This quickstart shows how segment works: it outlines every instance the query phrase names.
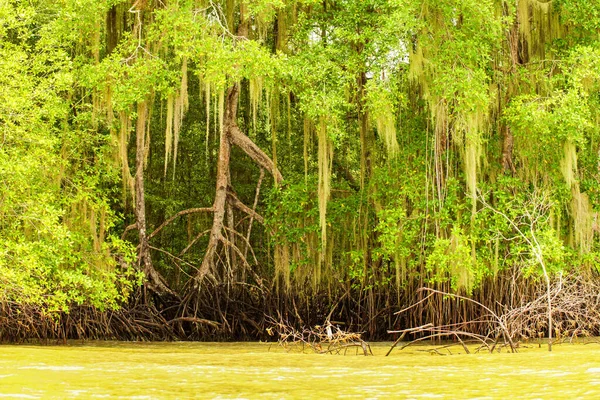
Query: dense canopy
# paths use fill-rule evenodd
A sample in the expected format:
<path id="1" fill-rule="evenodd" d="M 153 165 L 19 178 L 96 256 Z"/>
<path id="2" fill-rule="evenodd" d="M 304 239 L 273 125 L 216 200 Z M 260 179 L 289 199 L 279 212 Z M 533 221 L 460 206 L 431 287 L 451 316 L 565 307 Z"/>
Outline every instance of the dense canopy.
<path id="1" fill-rule="evenodd" d="M 589 0 L 0 0 L 0 316 L 23 310 L 56 317 L 80 307 L 102 311 L 148 307 L 173 336 L 196 339 L 219 333 L 229 337 L 259 337 L 266 317 L 314 323 L 330 317 L 377 336 L 407 319 L 417 324 L 434 311 L 427 309 L 400 318 L 393 313 L 418 298 L 417 288 L 428 286 L 472 296 L 490 305 L 513 304 L 536 287 L 542 276 L 583 276 L 596 280 L 599 262 L 600 160 L 600 2 Z M 459 302 L 445 316 L 457 320 L 476 311 Z"/>

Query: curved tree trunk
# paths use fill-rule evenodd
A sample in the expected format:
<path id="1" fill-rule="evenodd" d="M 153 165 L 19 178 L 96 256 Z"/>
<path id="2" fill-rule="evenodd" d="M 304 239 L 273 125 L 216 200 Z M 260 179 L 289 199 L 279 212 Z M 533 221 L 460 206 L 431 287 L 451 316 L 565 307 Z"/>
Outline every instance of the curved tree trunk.
<path id="1" fill-rule="evenodd" d="M 245 134 L 241 130 L 237 124 L 238 104 L 240 88 L 240 83 L 235 83 L 228 89 L 226 94 L 223 127 L 220 137 L 220 143 L 216 183 L 215 200 L 213 205 L 214 215 L 208 246 L 200 267 L 195 275 L 193 287 L 197 290 L 205 276 L 211 272 L 215 272 L 215 258 L 220 243 L 230 248 L 240 258 L 239 262 L 247 264 L 244 255 L 235 245 L 233 240 L 227 240 L 223 235 L 225 216 L 228 201 L 231 206 L 249 214 L 256 219 L 261 219 L 255 211 L 243 203 L 233 195 L 228 196 L 228 189 L 231 185 L 230 178 L 230 168 L 231 146 L 236 145 L 261 167 L 272 174 L 276 182 L 281 182 L 283 178 L 272 159 Z M 240 23 L 237 29 L 237 37 L 246 38 L 248 34 L 248 23 L 245 5 L 240 4 Z"/>
<path id="2" fill-rule="evenodd" d="M 223 235 L 226 207 L 228 200 L 232 206 L 245 212 L 258 219 L 263 219 L 234 196 L 228 196 L 228 188 L 231 184 L 230 179 L 230 167 L 231 145 L 235 144 L 241 149 L 260 166 L 270 172 L 278 183 L 284 179 L 270 157 L 263 151 L 247 136 L 241 131 L 237 124 L 237 116 L 239 93 L 240 88 L 239 84 L 234 84 L 227 91 L 223 129 L 221 133 L 216 185 L 215 200 L 213 205 L 214 215 L 208 246 L 201 265 L 195 277 L 194 287 L 198 288 L 199 284 L 208 273 L 214 270 L 215 256 L 220 243 L 234 248 L 235 253 L 242 258 L 242 254 L 231 241 L 225 239 Z M 246 263 L 243 258 L 239 262 Z"/>
<path id="3" fill-rule="evenodd" d="M 227 196 L 227 189 L 229 185 L 229 175 L 231 145 L 228 137 L 231 114 L 230 104 L 232 100 L 237 103 L 237 91 L 230 88 L 227 93 L 226 114 L 223 128 L 220 135 L 220 143 L 217 172 L 215 199 L 213 206 L 214 214 L 213 219 L 213 223 L 206 252 L 200 268 L 197 273 L 196 280 L 201 281 L 212 268 L 214 263 L 214 259 L 218 245 L 222 240 L 222 234 L 225 212 L 225 207 Z M 233 95 L 234 99 L 230 99 Z"/>

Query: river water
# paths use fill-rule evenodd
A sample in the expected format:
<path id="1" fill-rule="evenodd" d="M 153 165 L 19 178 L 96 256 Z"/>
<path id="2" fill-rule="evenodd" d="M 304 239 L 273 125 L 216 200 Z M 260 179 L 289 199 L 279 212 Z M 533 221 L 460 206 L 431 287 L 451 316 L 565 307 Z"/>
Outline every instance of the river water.
<path id="1" fill-rule="evenodd" d="M 451 399 L 464 398 L 495 399 L 518 398 L 545 399 L 600 398 L 600 344 L 565 344 L 554 347 L 551 354 L 536 345 L 514 354 L 458 354 L 463 350 L 456 347 L 449 356 L 432 355 L 422 347 L 410 347 L 383 357 L 390 344 L 379 343 L 373 346 L 375 356 L 337 355 L 323 355 L 285 351 L 275 344 L 247 343 L 158 343 L 89 342 L 64 346 L 0 345 L 0 399 L 8 398 L 23 399 L 69 398 L 166 399 L 207 398 L 226 399 L 269 399 L 362 398 L 381 399 L 397 398 L 414 399 L 443 398 Z"/>

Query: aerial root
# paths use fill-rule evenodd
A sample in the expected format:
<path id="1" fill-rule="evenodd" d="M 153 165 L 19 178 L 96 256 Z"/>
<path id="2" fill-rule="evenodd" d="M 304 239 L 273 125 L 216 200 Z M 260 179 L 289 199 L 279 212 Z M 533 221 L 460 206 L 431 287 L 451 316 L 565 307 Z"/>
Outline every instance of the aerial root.
<path id="1" fill-rule="evenodd" d="M 400 335 L 388 351 L 387 355 L 404 340 L 408 334 L 416 337 L 400 345 L 400 350 L 410 346 L 430 340 L 439 342 L 443 339 L 452 340 L 450 344 L 446 343 L 434 349 L 433 353 L 442 354 L 440 350 L 450 353 L 450 347 L 460 345 L 467 354 L 471 352 L 469 345 L 476 345 L 474 352 L 485 351 L 489 352 L 500 351 L 505 348 L 512 352 L 517 352 L 518 348 L 533 339 L 539 340 L 547 334 L 548 327 L 547 306 L 547 293 L 545 287 L 540 286 L 529 301 L 523 300 L 521 305 L 511 307 L 501 306 L 502 312 L 495 312 L 488 307 L 472 299 L 459 295 L 428 288 L 419 289 L 429 294 L 421 300 L 403 309 L 399 313 L 408 311 L 419 305 L 424 305 L 432 301 L 467 301 L 483 310 L 478 319 L 452 324 L 438 324 L 428 323 L 421 326 L 399 330 L 391 330 L 387 333 Z M 555 343 L 570 342 L 580 337 L 588 339 L 597 334 L 600 323 L 600 284 L 593 279 L 572 276 L 567 279 L 559 277 L 551 287 L 552 317 L 555 322 L 553 334 Z M 444 318 L 438 315 L 433 317 L 440 322 Z"/>

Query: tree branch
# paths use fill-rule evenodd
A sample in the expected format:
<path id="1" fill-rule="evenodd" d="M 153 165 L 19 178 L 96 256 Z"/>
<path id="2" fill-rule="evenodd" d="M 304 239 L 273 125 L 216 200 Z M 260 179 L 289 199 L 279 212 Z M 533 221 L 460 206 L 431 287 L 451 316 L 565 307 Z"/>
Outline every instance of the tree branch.
<path id="1" fill-rule="evenodd" d="M 264 218 L 254 210 L 247 206 L 232 193 L 232 192 L 228 191 L 228 199 L 231 205 L 232 205 L 241 211 L 249 215 L 258 221 L 262 224 L 264 224 Z"/>
<path id="2" fill-rule="evenodd" d="M 127 233 L 132 230 L 137 229 L 137 223 L 133 223 L 133 224 L 127 226 L 123 232 L 121 236 L 121 240 L 124 240 L 126 236 Z"/>
<path id="3" fill-rule="evenodd" d="M 253 206 L 252 211 L 256 211 L 257 206 L 261 187 L 264 176 L 264 169 L 261 168 L 260 173 L 260 175 L 257 184 Z M 249 242 L 250 240 L 250 236 L 254 219 L 255 218 L 251 217 L 249 222 L 248 229 L 246 237 L 246 241 L 247 245 L 245 249 L 244 250 L 244 256 L 246 256 L 249 248 L 250 246 Z"/>
<path id="4" fill-rule="evenodd" d="M 276 167 L 270 157 L 239 129 L 238 125 L 231 125 L 229 128 L 231 142 L 240 148 L 251 158 L 263 168 L 269 171 L 273 176 L 277 183 L 283 181 L 283 177 L 279 170 Z"/>
<path id="5" fill-rule="evenodd" d="M 194 213 L 207 212 L 212 212 L 215 210 L 211 207 L 209 208 L 192 208 L 181 211 L 171 217 L 165 221 L 148 236 L 148 239 L 150 239 L 157 235 L 163 228 L 175 220 L 177 217 L 185 215 Z"/>

